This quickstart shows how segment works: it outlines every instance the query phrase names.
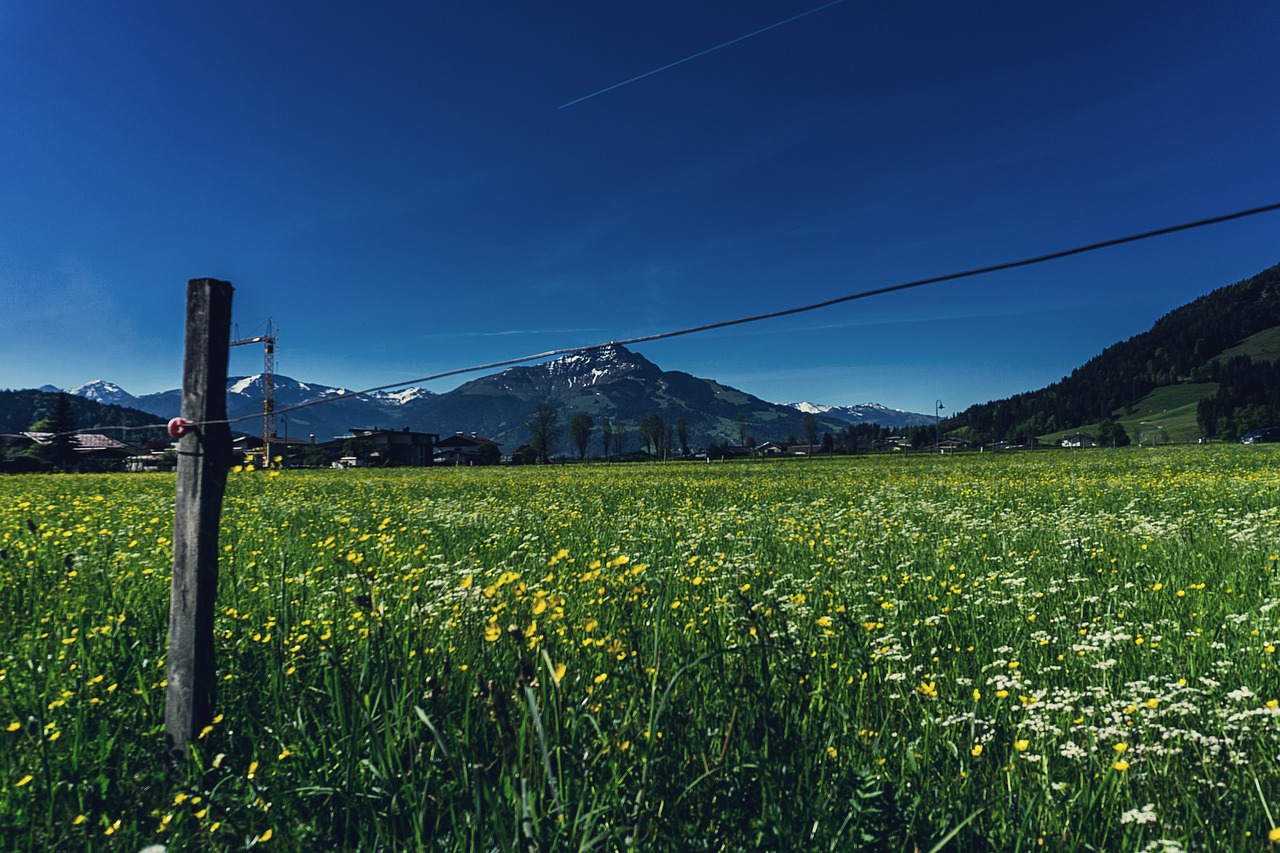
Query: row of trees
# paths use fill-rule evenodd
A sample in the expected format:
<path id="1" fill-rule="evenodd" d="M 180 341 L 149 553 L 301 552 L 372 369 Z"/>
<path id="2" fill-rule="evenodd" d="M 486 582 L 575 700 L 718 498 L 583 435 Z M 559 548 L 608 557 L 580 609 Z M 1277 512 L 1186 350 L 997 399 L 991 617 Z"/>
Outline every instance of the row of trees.
<path id="1" fill-rule="evenodd" d="M 628 453 L 632 434 L 639 440 L 639 449 L 652 459 L 688 458 L 695 449 L 691 446 L 689 421 L 683 417 L 668 419 L 655 412 L 645 416 L 633 429 L 620 419 L 601 418 L 598 422 L 588 413 L 576 413 L 563 423 L 561 413 L 549 404 L 541 404 L 525 423 L 530 437 L 528 444 L 514 451 L 513 462 L 520 464 L 547 463 L 555 456 L 566 433 L 571 447 L 579 460 L 586 459 L 598 438 L 601 455 L 606 459 L 622 457 Z M 821 430 L 821 425 L 813 414 L 806 413 L 801 420 L 801 430 L 805 445 L 818 453 L 856 453 L 895 434 L 893 429 L 875 424 L 850 424 L 833 433 Z M 712 456 L 755 449 L 758 445 L 756 437 L 750 433 L 744 415 L 737 416 L 738 444 L 726 441 L 704 448 Z M 927 447 L 936 440 L 937 434 L 933 426 L 917 426 L 906 430 L 899 430 L 915 448 Z M 799 444 L 796 435 L 789 435 L 785 442 L 791 445 Z"/>
<path id="2" fill-rule="evenodd" d="M 631 430 L 623 421 L 601 418 L 598 424 L 588 413 L 576 413 L 568 421 L 567 430 L 570 443 L 580 460 L 585 460 L 598 428 L 602 453 L 605 458 L 620 457 L 625 453 Z M 672 456 L 677 448 L 683 457 L 690 453 L 688 420 L 682 416 L 671 422 L 654 412 L 641 420 L 635 431 L 646 452 L 651 456 L 665 458 Z M 560 419 L 560 414 L 552 405 L 540 404 L 525 425 L 530 435 L 529 444 L 516 452 L 514 461 L 521 462 L 533 461 L 546 463 L 555 455 L 565 431 Z"/>
<path id="3" fill-rule="evenodd" d="M 1241 355 L 1207 366 L 1203 373 L 1205 381 L 1218 381 L 1218 390 L 1213 396 L 1200 401 L 1197 408 L 1197 419 L 1203 433 L 1233 440 L 1255 429 L 1280 424 L 1280 363 L 1254 359 Z"/>

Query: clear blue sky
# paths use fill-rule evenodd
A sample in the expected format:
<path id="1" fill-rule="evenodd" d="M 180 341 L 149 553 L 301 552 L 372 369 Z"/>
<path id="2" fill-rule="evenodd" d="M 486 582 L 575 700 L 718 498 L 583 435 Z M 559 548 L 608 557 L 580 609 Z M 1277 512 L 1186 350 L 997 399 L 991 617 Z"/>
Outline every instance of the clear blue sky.
<path id="1" fill-rule="evenodd" d="M 157 3 L 41 1 L 0 5 L 0 388 L 71 386 L 104 377 L 139 395 L 180 385 L 185 280 L 206 275 L 234 282 L 236 322 L 247 336 L 273 315 L 282 332 L 278 370 L 299 379 L 366 388 L 484 362 L 714 322 L 1280 201 L 1280 5 L 1270 0 L 1236 2 L 915 3 L 819 2 Z M 1280 262 L 1280 213 L 1023 270 L 846 304 L 830 310 L 638 347 L 659 366 L 714 378 L 775 402 L 876 403 L 928 413 L 940 398 L 947 412 L 1045 385 L 1192 298 Z M 260 350 L 236 348 L 231 373 L 259 372 Z M 469 376 L 429 386 L 445 391 Z"/>

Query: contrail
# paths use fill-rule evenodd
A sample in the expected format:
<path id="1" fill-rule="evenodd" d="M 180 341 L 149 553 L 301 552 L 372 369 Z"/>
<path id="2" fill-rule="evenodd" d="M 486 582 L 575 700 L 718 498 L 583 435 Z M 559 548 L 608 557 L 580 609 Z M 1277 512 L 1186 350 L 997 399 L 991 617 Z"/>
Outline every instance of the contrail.
<path id="1" fill-rule="evenodd" d="M 777 22 L 747 34 L 743 35 L 636 76 L 560 105 L 558 109 L 566 108 L 677 66 L 795 21 L 844 2 L 844 0 L 833 0 L 826 4 Z"/>

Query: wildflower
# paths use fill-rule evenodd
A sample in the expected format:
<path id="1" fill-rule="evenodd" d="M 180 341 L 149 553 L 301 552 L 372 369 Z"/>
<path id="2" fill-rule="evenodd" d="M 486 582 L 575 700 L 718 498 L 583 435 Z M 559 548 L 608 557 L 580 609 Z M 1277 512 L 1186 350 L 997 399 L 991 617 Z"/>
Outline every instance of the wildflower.
<path id="1" fill-rule="evenodd" d="M 267 830 L 257 837 L 255 843 L 261 843 L 269 841 L 273 835 L 273 830 L 269 828 Z"/>
<path id="2" fill-rule="evenodd" d="M 25 776 L 16 783 L 15 787 L 21 787 L 25 786 L 31 782 L 34 777 L 30 774 L 28 774 Z"/>
<path id="3" fill-rule="evenodd" d="M 1025 752 L 1029 747 L 1029 740 L 1025 739 L 1020 739 L 1014 742 L 1014 749 L 1020 752 Z"/>
<path id="4" fill-rule="evenodd" d="M 816 624 L 820 627 L 825 628 L 830 628 L 833 624 L 832 620 L 829 616 L 823 615 L 816 620 Z"/>
<path id="5" fill-rule="evenodd" d="M 593 678 L 594 684 L 600 684 L 604 682 L 608 677 L 608 673 L 601 673 Z"/>
<path id="6" fill-rule="evenodd" d="M 1112 749 L 1118 754 L 1123 754 L 1128 748 L 1128 744 L 1123 742 L 1113 744 Z"/>
<path id="7" fill-rule="evenodd" d="M 259 762 L 257 760 L 253 760 L 250 764 L 248 768 L 247 774 L 247 778 L 253 779 L 256 772 L 259 766 Z"/>
<path id="8" fill-rule="evenodd" d="M 1112 765 L 1113 769 L 1122 773 L 1128 770 L 1130 765 L 1126 760 L 1121 759 L 1116 761 Z"/>
<path id="9" fill-rule="evenodd" d="M 563 662 L 555 664 L 553 672 L 553 680 L 558 684 L 563 678 L 567 670 L 567 666 Z"/>
<path id="10" fill-rule="evenodd" d="M 1269 831 L 1268 836 L 1269 841 L 1273 843 L 1280 843 L 1280 827 L 1274 827 Z"/>
<path id="11" fill-rule="evenodd" d="M 974 745 L 970 751 L 970 755 L 976 758 L 981 756 L 983 749 L 983 745 L 979 743 Z"/>

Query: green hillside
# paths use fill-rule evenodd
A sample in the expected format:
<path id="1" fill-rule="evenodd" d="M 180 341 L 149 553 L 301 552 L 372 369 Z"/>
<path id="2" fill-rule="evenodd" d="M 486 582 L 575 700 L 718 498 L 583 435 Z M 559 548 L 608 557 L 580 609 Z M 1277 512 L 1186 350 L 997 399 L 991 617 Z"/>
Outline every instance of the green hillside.
<path id="1" fill-rule="evenodd" d="M 1218 289 L 1160 318 L 1150 330 L 1111 346 L 1055 384 L 1039 390 L 975 406 L 944 422 L 944 429 L 978 443 L 1019 442 L 1034 436 L 1054 443 L 1063 433 L 1095 430 L 1104 419 L 1116 419 L 1136 443 L 1193 441 L 1204 435 L 1232 439 L 1255 427 L 1280 423 L 1280 268 L 1279 264 L 1241 282 Z"/>

